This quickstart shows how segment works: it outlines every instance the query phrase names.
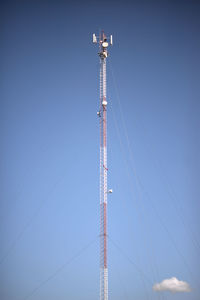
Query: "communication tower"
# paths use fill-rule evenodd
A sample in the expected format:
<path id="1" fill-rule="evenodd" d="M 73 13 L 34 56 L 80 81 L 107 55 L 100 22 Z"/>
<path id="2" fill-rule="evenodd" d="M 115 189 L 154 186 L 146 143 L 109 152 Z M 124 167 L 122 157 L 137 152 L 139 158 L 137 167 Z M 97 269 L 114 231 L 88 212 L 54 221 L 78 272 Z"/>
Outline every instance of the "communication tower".
<path id="1" fill-rule="evenodd" d="M 108 56 L 108 52 L 107 50 L 108 46 L 113 44 L 112 34 L 108 40 L 103 30 L 98 38 L 94 33 L 93 36 L 93 43 L 99 44 L 99 52 L 98 54 L 100 58 L 100 88 L 99 86 L 100 96 L 99 110 L 97 114 L 99 118 L 100 130 L 100 300 L 108 300 L 108 278 L 107 255 L 107 197 L 108 193 L 112 193 L 112 189 L 108 190 L 107 183 L 107 175 L 108 171 L 107 164 L 107 107 L 106 84 L 106 60 Z"/>

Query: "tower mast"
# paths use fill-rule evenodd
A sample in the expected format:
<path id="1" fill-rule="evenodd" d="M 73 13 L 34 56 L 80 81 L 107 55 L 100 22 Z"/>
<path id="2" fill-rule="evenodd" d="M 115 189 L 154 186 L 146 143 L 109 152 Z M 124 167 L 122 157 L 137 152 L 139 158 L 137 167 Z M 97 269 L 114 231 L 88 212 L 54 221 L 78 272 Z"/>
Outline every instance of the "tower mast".
<path id="1" fill-rule="evenodd" d="M 94 33 L 93 36 L 93 43 L 99 43 L 99 52 L 98 54 L 100 58 L 100 88 L 99 86 L 100 93 L 100 97 L 99 110 L 96 114 L 99 116 L 100 130 L 100 300 L 108 300 L 108 279 L 107 256 L 107 194 L 112 191 L 107 189 L 107 175 L 108 171 L 107 164 L 107 107 L 106 84 L 106 61 L 108 54 L 107 47 L 112 44 L 112 35 L 110 36 L 109 42 L 103 30 L 98 38 Z"/>

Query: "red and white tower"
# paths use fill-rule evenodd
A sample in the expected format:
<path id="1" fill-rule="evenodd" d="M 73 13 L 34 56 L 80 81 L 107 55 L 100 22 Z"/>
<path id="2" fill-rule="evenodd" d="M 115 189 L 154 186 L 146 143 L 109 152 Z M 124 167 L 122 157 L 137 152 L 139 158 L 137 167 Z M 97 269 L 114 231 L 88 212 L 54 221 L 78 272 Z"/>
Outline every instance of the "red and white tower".
<path id="1" fill-rule="evenodd" d="M 103 30 L 98 38 L 94 33 L 93 36 L 93 43 L 99 43 L 99 52 L 98 54 L 100 58 L 100 97 L 99 110 L 96 114 L 99 116 L 100 128 L 100 300 L 108 300 L 108 279 L 107 256 L 107 194 L 112 192 L 112 190 L 108 190 L 107 185 L 107 175 L 108 171 L 107 164 L 107 107 L 106 84 L 106 61 L 108 54 L 107 50 L 108 46 L 113 44 L 112 39 L 112 34 L 108 40 Z"/>

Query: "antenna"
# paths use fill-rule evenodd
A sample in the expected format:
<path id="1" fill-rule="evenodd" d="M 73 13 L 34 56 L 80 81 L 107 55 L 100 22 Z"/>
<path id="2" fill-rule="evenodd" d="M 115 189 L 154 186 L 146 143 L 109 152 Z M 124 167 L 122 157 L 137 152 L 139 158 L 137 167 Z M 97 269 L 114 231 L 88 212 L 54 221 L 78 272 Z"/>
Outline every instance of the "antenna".
<path id="1" fill-rule="evenodd" d="M 99 37 L 93 34 L 93 43 L 98 43 L 100 50 L 98 54 L 100 58 L 100 95 L 99 110 L 97 114 L 99 118 L 100 130 L 100 300 L 108 300 L 108 279 L 107 256 L 107 197 L 108 193 L 112 193 L 112 189 L 108 190 L 107 187 L 107 175 L 108 171 L 107 164 L 107 107 L 106 84 L 106 60 L 108 56 L 108 52 L 107 49 L 109 45 L 112 45 L 112 34 L 110 37 L 110 43 L 108 40 L 104 32 L 102 30 Z"/>
<path id="2" fill-rule="evenodd" d="M 93 34 L 93 43 L 97 43 L 97 39 L 95 34 Z"/>
<path id="3" fill-rule="evenodd" d="M 110 35 L 110 44 L 113 45 L 113 37 L 114 36 Z"/>

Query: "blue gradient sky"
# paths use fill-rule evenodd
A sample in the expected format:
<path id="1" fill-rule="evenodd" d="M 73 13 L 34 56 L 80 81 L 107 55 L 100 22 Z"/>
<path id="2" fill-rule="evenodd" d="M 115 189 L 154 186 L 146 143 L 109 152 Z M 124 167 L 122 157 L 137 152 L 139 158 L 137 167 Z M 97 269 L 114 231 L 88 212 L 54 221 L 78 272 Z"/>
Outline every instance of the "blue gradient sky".
<path id="1" fill-rule="evenodd" d="M 200 273 L 199 256 L 200 252 L 199 199 L 199 137 L 200 89 L 199 85 L 200 73 L 200 1 L 194 1 L 49 1 L 8 1 L 1 4 L 1 33 L 0 130 L 1 134 L 0 213 L 0 300 L 67 300 L 93 300 L 99 298 L 99 162 L 99 132 L 97 120 L 99 71 L 98 48 L 91 43 L 92 33 L 103 29 L 114 37 L 114 46 L 109 50 L 111 54 L 108 60 L 108 149 L 109 187 L 115 191 L 109 198 L 108 211 L 109 251 L 108 255 L 109 273 L 109 300 L 135 299 L 200 300 Z M 154 283 L 173 276 L 188 282 L 193 292 L 184 294 L 157 293 L 151 290 Z"/>

